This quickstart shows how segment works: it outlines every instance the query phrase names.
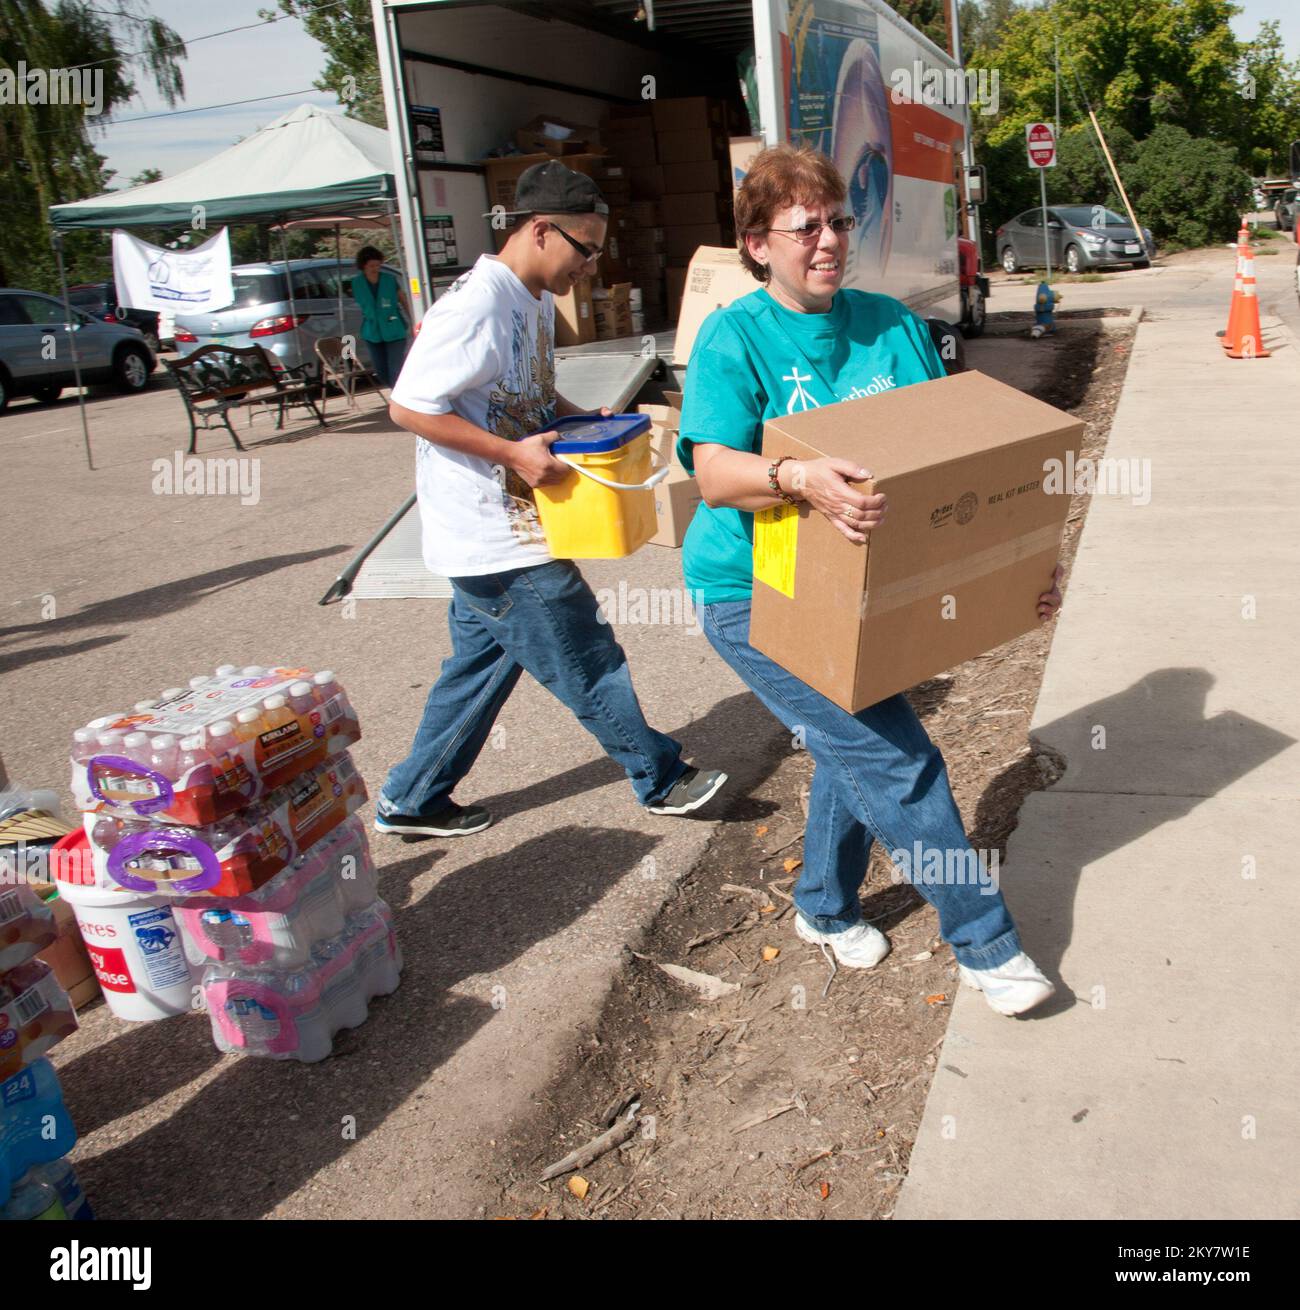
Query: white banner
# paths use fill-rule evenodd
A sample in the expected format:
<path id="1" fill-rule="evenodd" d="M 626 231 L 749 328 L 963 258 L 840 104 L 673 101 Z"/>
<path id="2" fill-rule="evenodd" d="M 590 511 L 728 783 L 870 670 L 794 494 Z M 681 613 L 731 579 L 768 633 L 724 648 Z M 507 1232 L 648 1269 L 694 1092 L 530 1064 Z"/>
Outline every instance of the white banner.
<path id="1" fill-rule="evenodd" d="M 122 306 L 174 314 L 212 311 L 231 305 L 233 298 L 228 228 L 223 228 L 216 236 L 194 249 L 165 249 L 144 242 L 119 229 L 113 231 L 113 265 L 117 300 Z"/>

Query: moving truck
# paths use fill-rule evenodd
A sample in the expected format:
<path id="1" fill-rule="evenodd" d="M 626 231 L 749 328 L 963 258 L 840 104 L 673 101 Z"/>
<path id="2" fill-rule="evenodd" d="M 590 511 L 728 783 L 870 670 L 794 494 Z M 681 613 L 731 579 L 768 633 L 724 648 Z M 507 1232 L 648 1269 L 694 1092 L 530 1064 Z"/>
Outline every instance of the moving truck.
<path id="1" fill-rule="evenodd" d="M 924 317 L 959 323 L 979 272 L 958 257 L 959 232 L 967 209 L 962 184 L 971 108 L 965 77 L 956 61 L 879 0 L 643 0 L 564 0 L 558 3 L 495 4 L 440 0 L 371 0 L 398 187 L 402 238 L 412 297 L 422 308 L 504 236 L 483 214 L 510 200 L 513 179 L 527 162 L 553 154 L 596 177 L 618 212 L 603 282 L 641 287 L 639 328 L 672 328 L 687 264 L 697 246 L 734 246 L 730 201 L 737 168 L 761 145 L 803 139 L 832 156 L 846 181 L 855 217 L 844 285 L 895 295 Z M 594 318 L 626 328 L 632 320 L 596 300 Z"/>

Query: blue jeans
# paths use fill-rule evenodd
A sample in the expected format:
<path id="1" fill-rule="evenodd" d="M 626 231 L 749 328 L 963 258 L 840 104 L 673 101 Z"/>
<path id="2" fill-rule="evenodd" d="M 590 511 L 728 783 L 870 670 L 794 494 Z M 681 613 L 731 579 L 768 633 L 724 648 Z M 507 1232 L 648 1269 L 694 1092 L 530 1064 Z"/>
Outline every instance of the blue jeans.
<path id="1" fill-rule="evenodd" d="M 473 765 L 488 738 L 495 719 L 525 670 L 564 703 L 629 777 L 640 804 L 659 802 L 686 771 L 678 742 L 648 726 L 634 691 L 624 652 L 607 624 L 599 622 L 597 600 L 575 565 L 562 559 L 535 566 L 475 577 L 454 578 L 449 617 L 452 651 L 429 695 L 409 756 L 390 771 L 376 805 L 380 814 L 423 815 L 441 807 Z"/>
<path id="2" fill-rule="evenodd" d="M 377 342 L 362 338 L 372 365 L 381 382 L 390 391 L 398 379 L 409 345 L 409 338 L 405 337 L 397 341 Z"/>
<path id="3" fill-rule="evenodd" d="M 941 932 L 960 964 L 985 969 L 1005 963 L 1023 949 L 999 889 L 967 875 L 975 860 L 950 789 L 944 760 L 902 694 L 851 715 L 749 645 L 750 600 L 702 605 L 700 611 L 703 629 L 714 648 L 786 727 L 801 736 L 815 762 L 801 871 L 793 893 L 797 911 L 824 933 L 843 931 L 862 919 L 858 893 L 865 878 L 873 838 L 889 852 L 908 852 L 908 862 L 894 867 L 921 875 L 906 877 L 938 911 Z M 952 876 L 925 877 L 928 855 L 916 858 L 918 852 L 933 852 Z"/>

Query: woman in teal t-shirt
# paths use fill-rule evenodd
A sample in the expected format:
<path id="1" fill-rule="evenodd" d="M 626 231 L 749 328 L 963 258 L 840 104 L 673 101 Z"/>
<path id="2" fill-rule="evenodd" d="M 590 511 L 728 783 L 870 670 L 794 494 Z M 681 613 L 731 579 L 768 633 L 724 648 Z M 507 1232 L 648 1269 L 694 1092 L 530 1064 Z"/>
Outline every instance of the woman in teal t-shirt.
<path id="1" fill-rule="evenodd" d="M 873 839 L 891 852 L 938 851 L 941 869 L 976 868 L 942 759 L 902 693 L 851 715 L 752 647 L 748 641 L 752 576 L 752 513 L 777 504 L 806 502 L 857 544 L 886 523 L 886 496 L 866 496 L 853 485 L 870 474 L 845 459 L 767 461 L 760 453 L 764 420 L 942 376 L 945 371 L 924 323 L 902 304 L 886 296 L 840 288 L 855 219 L 845 212 L 846 188 L 832 161 L 807 147 L 779 146 L 756 157 L 734 202 L 743 262 L 763 286 L 707 317 L 694 344 L 685 383 L 678 452 L 685 467 L 696 474 L 703 497 L 684 542 L 683 567 L 711 645 L 789 730 L 800 734 L 815 762 L 800 877 L 794 889 L 796 934 L 849 966 L 871 967 L 888 953 L 888 939 L 862 918 L 859 897 Z M 935 881 L 903 873 L 938 910 L 941 932 L 952 948 L 965 982 L 982 990 L 993 1009 L 1019 1014 L 1046 1000 L 1055 989 L 1024 952 L 1001 893 L 986 877 Z M 1053 616 L 1060 604 L 1059 565 L 1050 590 L 1038 598 L 1040 620 Z"/>
<path id="2" fill-rule="evenodd" d="M 356 255 L 357 273 L 351 283 L 353 297 L 363 317 L 360 335 L 365 344 L 373 366 L 382 383 L 391 390 L 401 370 L 408 345 L 409 324 L 412 318 L 409 302 L 396 277 L 383 270 L 383 254 L 375 247 L 365 246 Z"/>

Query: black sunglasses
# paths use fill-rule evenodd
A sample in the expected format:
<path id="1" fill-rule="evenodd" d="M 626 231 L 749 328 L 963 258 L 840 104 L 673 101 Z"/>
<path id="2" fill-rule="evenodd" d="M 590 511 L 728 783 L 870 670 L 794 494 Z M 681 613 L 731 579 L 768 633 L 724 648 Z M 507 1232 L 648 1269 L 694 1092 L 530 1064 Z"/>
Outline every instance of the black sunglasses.
<path id="1" fill-rule="evenodd" d="M 590 247 L 578 241 L 557 224 L 551 222 L 550 225 L 552 229 L 560 233 L 573 249 L 582 255 L 586 261 L 596 261 L 603 255 L 604 251 L 601 247 Z"/>

